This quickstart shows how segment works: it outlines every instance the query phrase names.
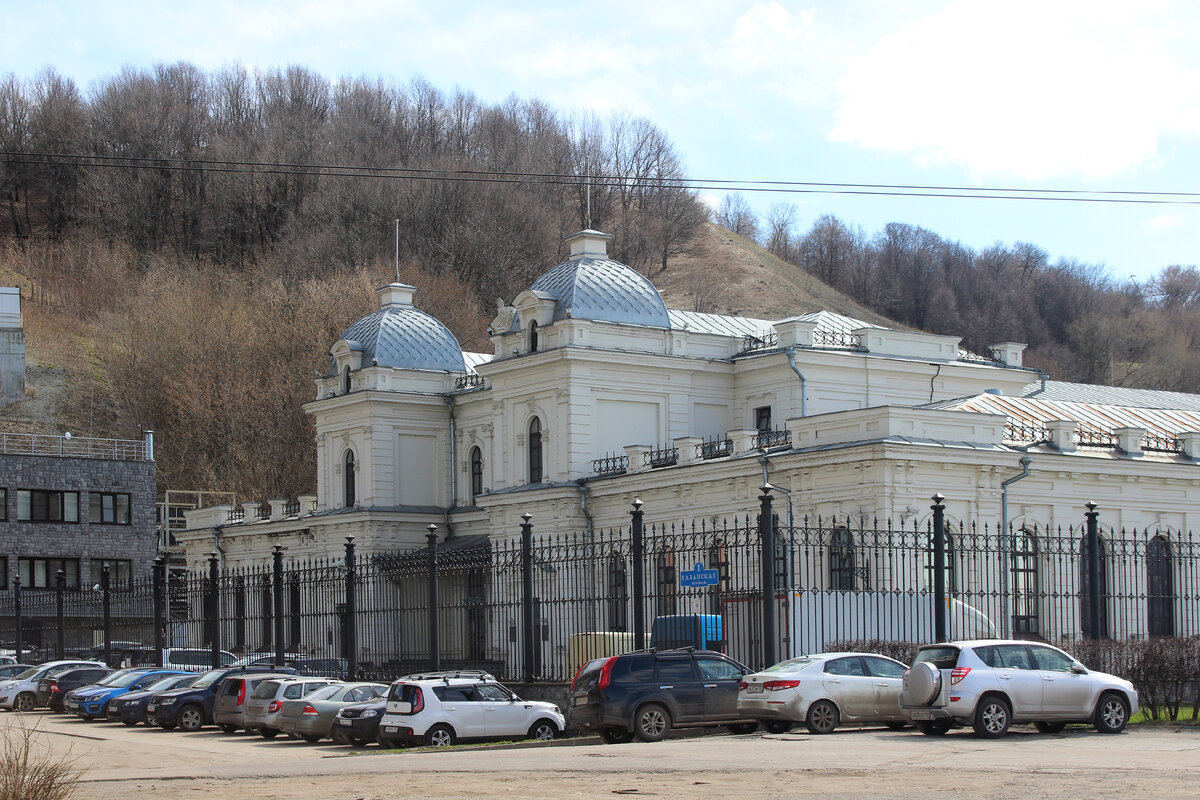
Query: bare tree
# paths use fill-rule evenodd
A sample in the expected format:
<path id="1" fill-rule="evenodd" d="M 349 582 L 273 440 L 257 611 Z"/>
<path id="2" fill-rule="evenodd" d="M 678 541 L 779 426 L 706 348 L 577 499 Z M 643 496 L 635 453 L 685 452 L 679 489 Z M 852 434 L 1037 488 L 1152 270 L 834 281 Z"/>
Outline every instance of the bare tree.
<path id="1" fill-rule="evenodd" d="M 751 240 L 756 240 L 758 235 L 758 221 L 757 216 L 743 195 L 739 193 L 732 193 L 725 196 L 715 216 L 715 221 L 732 232 Z"/>

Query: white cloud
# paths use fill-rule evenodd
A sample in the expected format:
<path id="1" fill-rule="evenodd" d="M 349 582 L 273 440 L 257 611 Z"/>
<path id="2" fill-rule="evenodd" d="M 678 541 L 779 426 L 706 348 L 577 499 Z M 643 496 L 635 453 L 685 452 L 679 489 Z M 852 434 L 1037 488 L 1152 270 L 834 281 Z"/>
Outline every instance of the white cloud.
<path id="1" fill-rule="evenodd" d="M 1170 230 L 1182 226 L 1182 219 L 1175 215 L 1158 215 L 1146 221 L 1144 228 L 1153 232 L 1160 232 Z"/>
<path id="2" fill-rule="evenodd" d="M 869 149 L 907 153 L 925 165 L 960 164 L 979 176 L 1010 176 L 1033 180 L 1068 176 L 1109 177 L 1154 161 L 1161 141 L 1171 135 L 1200 135 L 1200 48 L 1196 12 L 1168 0 L 1145 0 L 1137 5 L 1115 0 L 1012 0 L 1004 4 L 956 0 L 930 15 L 908 22 L 847 61 L 830 138 Z"/>

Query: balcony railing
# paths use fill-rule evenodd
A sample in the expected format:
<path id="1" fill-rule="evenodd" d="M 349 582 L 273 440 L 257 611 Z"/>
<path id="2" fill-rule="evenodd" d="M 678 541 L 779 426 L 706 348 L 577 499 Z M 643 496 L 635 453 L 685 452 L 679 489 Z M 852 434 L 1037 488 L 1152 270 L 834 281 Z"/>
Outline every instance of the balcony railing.
<path id="1" fill-rule="evenodd" d="M 593 472 L 599 476 L 609 476 L 625 474 L 627 472 L 629 459 L 627 455 L 612 455 L 598 459 L 592 460 Z"/>
<path id="2" fill-rule="evenodd" d="M 458 377 L 455 382 L 455 389 L 458 390 L 481 387 L 485 386 L 486 382 L 485 378 L 475 373 L 471 373 Z"/>
<path id="3" fill-rule="evenodd" d="M 645 453 L 643 462 L 645 466 L 653 468 L 669 466 L 675 466 L 678 462 L 679 453 L 677 447 L 666 447 L 659 449 L 651 450 Z"/>
<path id="4" fill-rule="evenodd" d="M 791 439 L 791 434 L 790 430 L 785 429 L 783 430 L 770 430 L 758 432 L 753 438 L 752 445 L 753 449 L 770 449 L 778 447 L 782 447 L 790 445 Z"/>
<path id="5" fill-rule="evenodd" d="M 0 453 L 8 455 L 25 455 L 67 457 L 115 460 L 150 460 L 147 441 L 141 440 L 104 439 L 63 435 L 43 435 L 37 434 L 3 433 L 0 437 Z"/>
<path id="6" fill-rule="evenodd" d="M 733 450 L 733 441 L 730 439 L 719 439 L 721 440 L 706 441 L 696 446 L 696 453 L 698 457 L 704 460 L 725 457 L 731 455 Z"/>

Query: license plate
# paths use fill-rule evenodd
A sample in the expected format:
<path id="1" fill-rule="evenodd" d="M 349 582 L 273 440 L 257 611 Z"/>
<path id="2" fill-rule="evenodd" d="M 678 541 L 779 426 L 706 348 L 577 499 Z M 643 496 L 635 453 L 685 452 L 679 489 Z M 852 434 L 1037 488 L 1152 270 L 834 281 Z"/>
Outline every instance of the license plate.
<path id="1" fill-rule="evenodd" d="M 927 721 L 932 719 L 932 713 L 928 711 L 914 711 L 910 713 L 910 718 L 913 720 Z"/>
<path id="2" fill-rule="evenodd" d="M 385 726 L 384 731 L 387 733 L 397 733 L 398 728 L 394 726 Z"/>
<path id="3" fill-rule="evenodd" d="M 65 703 L 65 707 L 69 709 L 74 709 L 79 707 L 79 703 L 73 701 L 69 701 Z"/>
<path id="4" fill-rule="evenodd" d="M 587 704 L 587 695 L 581 695 L 573 697 L 573 705 L 578 706 Z"/>
<path id="5" fill-rule="evenodd" d="M 152 712 L 156 710 L 156 705 L 150 703 L 147 707 L 147 712 Z"/>
<path id="6" fill-rule="evenodd" d="M 340 718 L 337 721 L 339 725 L 348 726 L 352 725 L 352 720 L 348 719 Z"/>
<path id="7" fill-rule="evenodd" d="M 748 684 L 745 690 L 748 693 L 754 694 L 755 693 L 763 693 L 763 686 L 760 684 Z"/>

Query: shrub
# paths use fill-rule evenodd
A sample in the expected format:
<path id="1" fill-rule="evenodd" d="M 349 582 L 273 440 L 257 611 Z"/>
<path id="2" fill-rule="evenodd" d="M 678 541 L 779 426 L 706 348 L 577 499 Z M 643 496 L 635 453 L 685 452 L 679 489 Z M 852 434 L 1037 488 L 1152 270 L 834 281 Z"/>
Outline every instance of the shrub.
<path id="1" fill-rule="evenodd" d="M 28 727 L 22 722 L 10 726 L 5 729 L 0 747 L 0 800 L 66 800 L 74 794 L 81 771 L 76 767 L 73 759 L 39 746 L 35 739 L 37 729 Z"/>

